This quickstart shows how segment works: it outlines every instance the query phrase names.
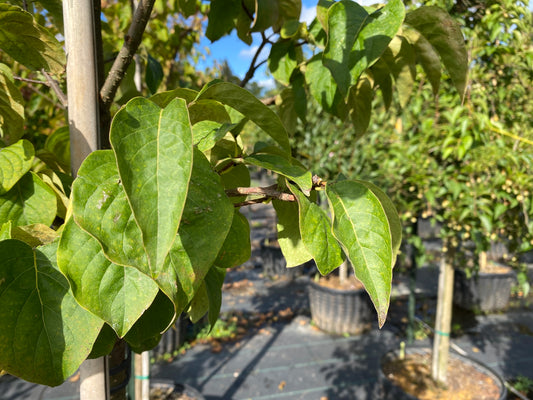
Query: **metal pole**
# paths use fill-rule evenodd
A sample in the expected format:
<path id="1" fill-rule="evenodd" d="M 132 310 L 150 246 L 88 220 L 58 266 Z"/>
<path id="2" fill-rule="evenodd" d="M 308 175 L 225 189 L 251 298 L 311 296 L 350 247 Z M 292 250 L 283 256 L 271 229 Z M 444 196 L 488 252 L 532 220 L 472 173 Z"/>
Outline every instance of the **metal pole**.
<path id="1" fill-rule="evenodd" d="M 95 52 L 93 4 L 91 0 L 67 0 L 63 3 L 66 50 L 67 54 L 67 77 L 68 115 L 70 134 L 71 158 L 71 168 L 74 177 L 83 161 L 92 151 L 99 149 L 99 112 L 97 74 L 97 68 Z M 87 360 L 80 366 L 80 400 L 109 400 L 108 369 L 106 356 L 92 360 Z"/>

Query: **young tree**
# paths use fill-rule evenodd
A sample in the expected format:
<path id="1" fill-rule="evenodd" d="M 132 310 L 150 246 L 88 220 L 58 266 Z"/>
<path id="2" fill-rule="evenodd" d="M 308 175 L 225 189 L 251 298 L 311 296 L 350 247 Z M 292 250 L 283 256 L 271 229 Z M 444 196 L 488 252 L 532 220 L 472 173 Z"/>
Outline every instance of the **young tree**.
<path id="1" fill-rule="evenodd" d="M 61 384 L 87 357 L 105 356 L 120 337 L 137 353 L 154 347 L 179 313 L 186 312 L 195 321 L 208 312 L 211 324 L 218 318 L 225 269 L 242 263 L 250 256 L 249 227 L 239 208 L 255 202 L 274 201 L 280 224 L 295 245 L 287 258 L 314 259 L 322 275 L 331 272 L 347 257 L 375 305 L 380 327 L 384 324 L 389 304 L 393 265 L 401 239 L 401 225 L 393 204 L 383 192 L 370 182 L 339 179 L 327 182 L 315 176 L 292 156 L 288 137 L 297 118 L 305 121 L 308 94 L 333 116 L 352 121 L 354 139 L 364 133 L 369 123 L 374 93 L 379 89 L 388 105 L 396 86 L 401 98 L 417 60 L 438 88 L 442 60 L 461 95 L 465 88 L 467 58 L 460 29 L 443 10 L 431 6 L 406 11 L 400 0 L 391 0 L 384 6 L 364 8 L 352 1 L 319 1 L 316 19 L 309 25 L 299 21 L 301 4 L 299 0 L 264 2 L 214 0 L 208 6 L 196 1 L 169 2 L 166 6 L 140 0 L 134 14 L 121 2 L 109 2 L 103 10 L 95 3 L 95 48 L 100 86 L 100 121 L 103 150 L 94 151 L 82 161 L 74 181 L 69 174 L 66 129 L 57 129 L 43 143 L 41 134 L 24 131 L 25 113 L 20 88 L 32 88 L 44 78 L 62 99 L 65 57 L 57 33 L 61 32 L 61 10 L 47 2 L 36 2 L 29 11 L 8 3 L 0 3 L 1 97 L 0 109 L 2 188 L 0 199 L 0 323 L 0 368 L 23 379 L 49 385 Z M 206 36 L 214 42 L 235 29 L 239 38 L 250 45 L 253 34 L 262 37 L 260 48 L 240 86 L 219 80 L 205 83 L 181 57 L 193 51 L 191 44 L 203 18 L 207 17 Z M 257 60 L 261 49 L 270 45 L 268 68 L 283 88 L 278 95 L 278 113 L 242 87 L 248 83 L 263 60 Z M 276 187 L 250 188 L 248 165 L 275 171 L 279 177 Z M 139 94 L 131 83 L 134 76 L 133 57 L 137 52 L 145 62 L 145 92 Z M 255 124 L 264 134 L 250 149 L 243 148 L 244 125 Z M 325 191 L 333 219 L 314 203 L 317 191 Z M 114 64 L 107 70 L 106 63 L 109 53 Z M 47 116 L 57 115 L 55 107 Z"/>

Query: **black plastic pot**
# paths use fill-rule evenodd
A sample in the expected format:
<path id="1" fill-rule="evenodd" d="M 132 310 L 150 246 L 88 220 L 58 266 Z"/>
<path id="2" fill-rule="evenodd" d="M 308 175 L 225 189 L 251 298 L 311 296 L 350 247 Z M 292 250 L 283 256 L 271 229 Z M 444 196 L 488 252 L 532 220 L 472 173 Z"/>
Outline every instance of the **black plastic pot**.
<path id="1" fill-rule="evenodd" d="M 508 306 L 511 294 L 511 288 L 515 281 L 515 275 L 512 270 L 507 273 L 488 273 L 480 272 L 476 275 L 468 278 L 463 270 L 456 270 L 454 284 L 454 304 L 469 311 L 489 312 L 501 310 Z"/>
<path id="2" fill-rule="evenodd" d="M 180 395 L 187 399 L 196 400 L 205 400 L 205 398 L 199 391 L 192 387 L 186 384 L 177 383 L 171 380 L 154 380 L 150 379 L 150 390 L 151 394 L 150 398 L 152 398 L 152 394 L 155 392 L 160 393 L 169 393 L 167 397 L 158 397 L 158 399 L 169 399 L 180 398 Z"/>
<path id="3" fill-rule="evenodd" d="M 491 378 L 492 378 L 499 388 L 499 397 L 493 400 L 505 400 L 507 397 L 507 390 L 505 384 L 505 382 L 501 376 L 489 367 L 482 363 L 470 357 L 464 356 L 451 352 L 450 356 L 472 366 L 479 371 Z M 418 400 L 418 398 L 405 392 L 402 388 L 398 386 L 386 376 L 381 367 L 379 370 L 379 379 L 382 389 L 382 400 Z M 381 360 L 381 366 L 398 358 L 398 351 L 390 351 L 383 356 Z M 411 348 L 407 348 L 405 352 L 406 354 L 427 353 L 432 351 L 427 348 L 421 348 L 413 347 Z"/>
<path id="4" fill-rule="evenodd" d="M 311 280 L 309 287 L 309 296 L 312 319 L 318 328 L 326 332 L 340 335 L 347 334 L 353 335 L 362 333 L 370 329 L 374 316 L 372 303 L 367 293 L 363 289 L 351 290 L 344 290 L 334 289 L 323 286 Z"/>

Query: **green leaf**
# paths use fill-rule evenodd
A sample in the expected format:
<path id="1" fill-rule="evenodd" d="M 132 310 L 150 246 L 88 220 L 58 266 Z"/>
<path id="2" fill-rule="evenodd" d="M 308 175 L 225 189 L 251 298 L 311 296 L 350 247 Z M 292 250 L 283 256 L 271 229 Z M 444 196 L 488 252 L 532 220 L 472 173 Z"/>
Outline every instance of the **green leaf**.
<path id="1" fill-rule="evenodd" d="M 288 178 L 296 183 L 304 193 L 309 194 L 312 187 L 312 177 L 311 172 L 302 167 L 299 163 L 292 159 L 290 160 L 277 154 L 259 153 L 261 154 L 253 154 L 244 158 L 244 162 L 247 164 L 258 166 L 275 172 Z"/>
<path id="2" fill-rule="evenodd" d="M 194 90 L 185 88 L 178 88 L 173 90 L 158 93 L 150 97 L 149 99 L 160 107 L 163 108 L 167 106 L 171 101 L 177 98 L 183 98 L 187 103 L 191 103 L 198 96 L 198 92 Z"/>
<path id="3" fill-rule="evenodd" d="M 272 45 L 270 54 L 268 58 L 268 65 L 271 72 L 275 79 L 284 85 L 289 85 L 291 76 L 294 70 L 303 59 L 303 55 L 301 47 L 296 47 L 294 42 L 290 40 L 281 40 Z"/>
<path id="4" fill-rule="evenodd" d="M 336 3 L 335 1 L 331 0 L 319 0 L 317 6 L 317 19 L 320 23 L 325 31 L 327 31 L 328 27 L 328 11 L 330 7 Z"/>
<path id="5" fill-rule="evenodd" d="M 60 43 L 47 29 L 35 22 L 32 15 L 19 7 L 6 4 L 0 4 L 0 48 L 8 54 L 14 59 L 32 70 L 39 70 L 43 68 L 53 73 L 61 73 L 66 63 L 65 54 Z"/>
<path id="6" fill-rule="evenodd" d="M 0 226 L 0 241 L 13 238 L 11 236 L 12 226 L 11 221 L 7 221 L 9 222 L 5 222 L 1 225 Z"/>
<path id="7" fill-rule="evenodd" d="M 352 84 L 354 84 L 362 73 L 368 68 L 376 62 L 386 49 L 391 40 L 394 38 L 401 26 L 405 16 L 405 9 L 402 0 L 389 0 L 386 5 L 370 14 L 364 26 L 361 30 L 353 48 L 355 65 L 351 68 Z"/>
<path id="8" fill-rule="evenodd" d="M 69 197 L 70 193 L 70 188 L 68 185 L 69 179 L 63 179 L 59 176 L 60 172 L 55 172 L 51 170 L 45 170 L 38 175 L 46 185 L 51 188 L 56 196 L 57 211 L 57 215 L 64 220 L 66 220 L 67 209 L 68 209 L 70 205 L 70 201 Z M 69 175 L 64 175 L 64 177 L 70 178 L 72 182 L 72 177 Z"/>
<path id="9" fill-rule="evenodd" d="M 110 354 L 118 338 L 115 332 L 109 325 L 104 323 L 100 332 L 94 344 L 88 357 L 90 359 L 95 359 L 101 357 L 106 356 Z"/>
<path id="10" fill-rule="evenodd" d="M 208 120 L 197 122 L 192 128 L 193 136 L 193 142 L 201 152 L 205 152 L 214 147 L 216 143 L 235 127 L 235 124 L 224 123 L 224 124 Z"/>
<path id="11" fill-rule="evenodd" d="M 358 180 L 355 182 L 362 184 L 372 191 L 373 194 L 377 197 L 381 204 L 386 215 L 390 229 L 391 235 L 392 257 L 393 255 L 392 265 L 394 266 L 398 252 L 400 248 L 402 239 L 402 223 L 395 206 L 391 199 L 387 195 L 387 194 L 371 182 Z"/>
<path id="12" fill-rule="evenodd" d="M 14 226 L 29 225 L 40 223 L 50 226 L 55 218 L 57 210 L 57 201 L 54 193 L 51 188 L 42 181 L 38 176 L 31 172 L 28 172 L 6 193 L 0 196 L 0 224 L 11 220 Z"/>
<path id="13" fill-rule="evenodd" d="M 234 20 L 239 14 L 241 7 L 240 1 L 236 0 L 212 0 L 210 4 L 210 10 L 208 16 L 208 24 L 205 33 L 206 36 L 212 43 L 230 32 L 235 26 Z"/>
<path id="14" fill-rule="evenodd" d="M 72 187 L 72 203 L 74 219 L 79 226 L 99 241 L 107 258 L 118 265 L 131 266 L 148 275 L 156 275 L 161 271 L 150 270 L 143 246 L 141 232 L 135 220 L 121 183 L 114 155 L 111 150 L 99 150 L 90 154 L 83 162 L 79 169 L 77 178 Z"/>
<path id="15" fill-rule="evenodd" d="M 15 85 L 12 73 L 7 65 L 0 63 L 0 138 L 6 145 L 10 145 L 20 139 L 24 133 L 23 129 L 24 123 L 24 101 L 19 90 Z"/>
<path id="16" fill-rule="evenodd" d="M 28 381 L 51 386 L 59 385 L 75 372 L 89 354 L 103 324 L 102 320 L 88 312 L 78 305 L 69 289 L 68 281 L 57 269 L 55 257 L 57 243 L 33 249 L 28 245 L 16 240 L 7 240 L 0 243 L 0 321 L 0 369 Z"/>
<path id="17" fill-rule="evenodd" d="M 218 175 L 213 171 L 209 162 L 199 150 L 195 150 L 194 157 L 193 169 L 183 216 L 178 233 L 165 263 L 163 272 L 156 278 L 160 287 L 173 301 L 176 306 L 177 313 L 181 312 L 193 298 L 208 270 L 213 265 L 231 227 L 234 210 L 232 203 L 226 196 Z"/>
<path id="18" fill-rule="evenodd" d="M 187 194 L 186 189 L 191 175 L 192 159 L 192 135 L 186 103 L 183 99 L 175 99 L 162 109 L 150 101 L 142 98 L 135 98 L 116 114 L 111 126 L 110 141 L 116 156 L 118 169 L 122 184 L 137 223 L 142 233 L 142 240 L 152 272 L 160 270 L 172 245 L 179 226 Z"/>
<path id="19" fill-rule="evenodd" d="M 416 58 L 413 46 L 403 37 L 396 36 L 391 42 L 386 52 L 384 53 L 383 58 L 387 64 L 396 82 L 396 87 L 401 107 L 405 107 L 410 97 L 414 87 L 414 81 L 416 73 Z"/>
<path id="20" fill-rule="evenodd" d="M 166 295 L 160 290 L 156 296 L 153 302 L 141 316 L 127 333 L 124 338 L 132 350 L 137 353 L 150 350 L 158 344 L 164 331 L 171 327 L 175 317 L 174 305 Z"/>
<path id="21" fill-rule="evenodd" d="M 7 147 L 0 149 L 0 195 L 4 194 L 10 190 L 20 179 L 24 175 L 30 170 L 34 157 L 34 148 L 30 141 L 23 139 Z"/>
<path id="22" fill-rule="evenodd" d="M 58 238 L 59 234 L 57 232 L 46 225 L 40 224 L 33 224 L 35 225 L 30 225 L 14 227 L 12 229 L 10 238 L 16 239 L 24 242 L 28 244 L 32 247 L 36 247 L 47 244 L 51 243 Z"/>
<path id="23" fill-rule="evenodd" d="M 319 207 L 316 203 L 312 202 L 300 191 L 294 186 L 289 184 L 288 187 L 295 196 L 297 200 L 299 218 L 299 228 L 302 240 L 307 250 L 315 261 L 318 269 L 322 275 L 327 275 L 342 264 L 344 257 L 342 250 L 338 242 L 333 235 L 331 222 L 324 210 Z"/>
<path id="24" fill-rule="evenodd" d="M 305 78 L 301 71 L 298 71 L 293 74 L 291 81 L 291 83 L 293 94 L 293 106 L 294 110 L 299 118 L 304 122 L 306 122 L 307 114 L 307 102 L 308 104 L 307 94 L 305 88 Z"/>
<path id="25" fill-rule="evenodd" d="M 215 82 L 201 90 L 197 100 L 208 99 L 214 99 L 233 108 L 241 113 L 252 121 L 269 135 L 288 153 L 290 152 L 290 146 L 287 132 L 276 113 L 269 108 L 248 91 L 233 84 L 224 82 Z"/>
<path id="26" fill-rule="evenodd" d="M 250 228 L 247 218 L 236 209 L 235 208 L 232 224 L 223 244 L 218 254 L 214 264 L 218 267 L 223 268 L 231 268 L 241 265 L 249 259 L 251 255 Z"/>
<path id="27" fill-rule="evenodd" d="M 252 32 L 261 32 L 273 26 L 278 20 L 280 16 L 279 3 L 278 1 L 264 0 L 255 0 L 255 7 L 254 20 L 252 26 Z"/>
<path id="28" fill-rule="evenodd" d="M 347 113 L 347 109 L 342 95 L 338 89 L 336 83 L 329 70 L 322 64 L 322 52 L 309 59 L 305 73 L 305 80 L 309 85 L 309 89 L 312 95 L 325 111 L 338 117 L 343 120 L 346 118 Z"/>
<path id="29" fill-rule="evenodd" d="M 440 84 L 441 76 L 441 63 L 438 54 L 427 39 L 416 30 L 406 28 L 403 30 L 403 34 L 414 47 L 417 60 L 423 68 L 433 89 L 433 94 L 437 95 Z"/>
<path id="30" fill-rule="evenodd" d="M 370 70 L 374 81 L 374 85 L 379 87 L 382 93 L 384 104 L 388 110 L 392 102 L 392 98 L 393 94 L 391 73 L 386 63 L 383 59 L 379 59 L 371 68 Z"/>
<path id="31" fill-rule="evenodd" d="M 181 13 L 187 18 L 193 15 L 197 12 L 198 7 L 197 6 L 197 1 L 195 0 L 179 0 L 178 2 Z"/>
<path id="32" fill-rule="evenodd" d="M 69 281 L 74 295 L 80 305 L 100 318 L 110 325 L 119 337 L 123 337 L 152 302 L 158 291 L 158 287 L 153 280 L 134 268 L 117 265 L 111 262 L 106 258 L 98 241 L 78 227 L 71 217 L 67 222 L 62 233 L 57 255 L 59 268 Z"/>
<path id="33" fill-rule="evenodd" d="M 189 105 L 190 122 L 193 126 L 198 123 L 206 120 L 210 121 L 214 121 L 222 124 L 225 123 L 231 123 L 232 121 L 229 114 L 224 105 L 217 101 L 213 100 L 201 100 L 199 101 L 195 101 Z"/>
<path id="34" fill-rule="evenodd" d="M 207 291 L 208 297 L 209 306 L 208 313 L 208 320 L 212 329 L 218 319 L 220 312 L 222 301 L 222 288 L 224 281 L 226 273 L 225 269 L 213 266 L 208 272 L 205 278 L 205 283 Z"/>
<path id="35" fill-rule="evenodd" d="M 396 34 L 402 23 L 405 15 L 405 10 L 401 0 L 391 0 L 383 7 L 369 15 L 365 9 L 352 1 L 342 1 L 334 4 L 328 11 L 328 43 L 324 52 L 323 61 L 325 66 L 329 68 L 340 90 L 344 96 L 348 95 L 350 87 L 356 84 L 361 74 L 375 62 L 385 50 L 392 39 Z"/>
<path id="36" fill-rule="evenodd" d="M 468 69 L 468 56 L 465 45 L 463 36 L 458 23 L 444 10 L 435 6 L 422 6 L 408 13 L 405 20 L 406 23 L 420 32 L 434 48 L 439 55 L 461 97 L 464 96 Z"/>
<path id="37" fill-rule="evenodd" d="M 287 202 L 273 199 L 272 203 L 276 211 L 277 219 L 277 237 L 280 248 L 287 263 L 286 267 L 290 268 L 298 266 L 308 261 L 313 258 L 302 241 L 299 226 L 298 204 L 295 202 Z"/>
<path id="38" fill-rule="evenodd" d="M 342 181 L 326 185 L 326 192 L 333 216 L 333 234 L 341 244 L 353 267 L 356 278 L 362 282 L 377 310 L 379 326 L 382 327 L 385 321 L 390 301 L 392 274 L 392 253 L 391 234 L 387 216 L 377 196 L 363 184 L 351 181 Z"/>
<path id="39" fill-rule="evenodd" d="M 152 94 L 157 92 L 157 90 L 162 81 L 164 76 L 163 69 L 159 61 L 154 58 L 149 54 L 148 55 L 145 77 L 146 83 L 148 88 Z"/>
<path id="40" fill-rule="evenodd" d="M 350 71 L 355 65 L 357 57 L 361 58 L 361 55 L 353 51 L 353 47 L 360 31 L 364 25 L 368 15 L 365 9 L 358 4 L 352 1 L 343 0 L 334 4 L 329 8 L 327 16 L 327 23 L 328 41 L 323 56 L 323 63 L 325 67 L 329 69 L 341 93 L 346 96 L 350 87 L 357 81 L 358 76 L 351 76 Z"/>
<path id="41" fill-rule="evenodd" d="M 222 172 L 220 176 L 225 189 L 233 189 L 237 187 L 246 187 L 250 186 L 251 179 L 250 178 L 250 173 L 247 166 L 243 164 L 238 164 Z M 246 196 L 233 196 L 229 199 L 234 203 L 238 203 L 245 200 Z"/>
<path id="42" fill-rule="evenodd" d="M 295 110 L 295 101 L 293 89 L 289 87 L 284 89 L 283 89 L 279 95 L 280 101 L 276 101 L 278 108 L 278 113 L 284 125 L 289 133 L 293 134 L 296 128 L 297 120 L 298 117 Z"/>
<path id="43" fill-rule="evenodd" d="M 366 131 L 370 123 L 374 93 L 370 80 L 365 76 L 359 80 L 356 87 L 351 88 L 348 100 L 348 104 L 350 107 L 350 115 L 353 125 L 354 131 L 354 135 L 352 140 L 356 140 L 362 136 Z"/>
<path id="44" fill-rule="evenodd" d="M 58 129 L 48 136 L 45 142 L 44 148 L 54 155 L 54 156 L 63 170 L 64 171 L 70 171 L 70 146 L 69 127 L 65 126 Z"/>

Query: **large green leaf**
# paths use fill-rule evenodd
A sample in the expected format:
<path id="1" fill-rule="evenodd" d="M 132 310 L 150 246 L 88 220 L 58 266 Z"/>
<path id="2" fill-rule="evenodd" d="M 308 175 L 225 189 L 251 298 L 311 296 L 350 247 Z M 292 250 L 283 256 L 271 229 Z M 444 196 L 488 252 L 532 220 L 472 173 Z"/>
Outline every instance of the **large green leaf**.
<path id="1" fill-rule="evenodd" d="M 239 187 L 246 187 L 250 186 L 251 179 L 249 170 L 247 166 L 243 164 L 238 164 L 222 172 L 220 176 L 225 189 L 233 189 Z M 233 196 L 229 199 L 234 203 L 238 203 L 244 201 L 246 197 L 246 195 L 242 196 Z"/>
<path id="2" fill-rule="evenodd" d="M 156 104 L 160 107 L 164 108 L 173 100 L 177 98 L 182 98 L 188 103 L 192 102 L 198 94 L 198 92 L 192 89 L 184 88 L 178 88 L 173 90 L 164 92 L 158 93 L 150 97 L 150 100 Z"/>
<path id="3" fill-rule="evenodd" d="M 123 337 L 153 301 L 159 289 L 156 283 L 149 277 L 134 268 L 117 265 L 109 261 L 105 256 L 99 242 L 83 230 L 70 218 L 67 222 L 62 233 L 57 255 L 58 267 L 68 279 L 74 295 L 79 304 L 108 323 L 115 331 L 119 337 Z"/>
<path id="4" fill-rule="evenodd" d="M 153 57 L 149 53 L 148 55 L 146 68 L 145 79 L 146 83 L 151 93 L 155 93 L 157 90 L 163 79 L 164 75 L 163 69 L 160 62 Z"/>
<path id="5" fill-rule="evenodd" d="M 294 70 L 303 59 L 303 55 L 301 47 L 296 47 L 294 42 L 290 40 L 282 40 L 272 44 L 270 55 L 268 59 L 268 66 L 274 77 L 277 81 L 285 85 L 289 85 L 291 76 Z"/>
<path id="6" fill-rule="evenodd" d="M 400 106 L 405 107 L 409 99 L 414 88 L 414 81 L 416 74 L 416 55 L 413 47 L 406 38 L 398 36 L 391 41 L 388 48 L 384 53 L 383 58 L 395 80 Z"/>
<path id="7" fill-rule="evenodd" d="M 387 216 L 379 199 L 369 188 L 361 183 L 352 181 L 340 181 L 340 182 L 328 184 L 326 188 L 326 192 L 333 215 L 333 234 L 341 244 L 353 267 L 356 278 L 362 282 L 376 308 L 380 328 L 384 324 L 389 306 L 391 289 L 393 259 L 390 229 Z"/>
<path id="8" fill-rule="evenodd" d="M 348 103 L 350 107 L 350 115 L 353 125 L 354 130 L 353 135 L 353 140 L 355 141 L 365 133 L 369 126 L 372 112 L 372 103 L 374 96 L 374 91 L 368 77 L 364 76 L 359 79 L 357 86 L 353 86 L 350 91 L 348 99 Z"/>
<path id="9" fill-rule="evenodd" d="M 406 27 L 403 31 L 403 36 L 407 38 L 414 47 L 416 55 L 417 62 L 419 62 L 423 68 L 433 89 L 434 95 L 437 95 L 440 84 L 441 76 L 441 62 L 438 54 L 428 40 L 419 32 L 413 29 Z"/>
<path id="10" fill-rule="evenodd" d="M 190 121 L 193 126 L 198 123 L 202 121 L 214 121 L 222 124 L 225 123 L 231 123 L 232 120 L 228 111 L 225 106 L 219 102 L 211 99 L 201 100 L 192 102 L 189 106 Z M 235 111 L 232 109 L 228 110 L 231 111 Z"/>
<path id="11" fill-rule="evenodd" d="M 361 74 L 379 58 L 399 29 L 405 16 L 405 10 L 401 0 L 391 0 L 383 7 L 369 15 L 365 9 L 353 1 L 341 1 L 330 7 L 328 11 L 328 43 L 323 56 L 324 64 L 331 72 L 340 90 L 344 96 L 348 95 L 350 87 L 356 84 Z"/>
<path id="12" fill-rule="evenodd" d="M 99 150 L 90 154 L 83 162 L 78 172 L 78 176 L 72 187 L 72 203 L 74 218 L 80 227 L 98 240 L 108 258 L 116 264 L 134 267 L 148 275 L 157 275 L 161 270 L 150 270 L 142 242 L 141 232 L 135 220 L 121 183 L 114 154 L 111 150 Z"/>
<path id="13" fill-rule="evenodd" d="M 393 255 L 392 265 L 394 266 L 398 252 L 400 248 L 402 239 L 402 223 L 392 200 L 389 198 L 385 192 L 371 182 L 359 180 L 355 181 L 364 185 L 374 193 L 380 202 L 387 217 L 388 222 L 390 229 L 391 235 L 392 257 Z"/>
<path id="14" fill-rule="evenodd" d="M 312 177 L 311 172 L 302 167 L 298 162 L 287 159 L 283 156 L 277 154 L 257 153 L 258 154 L 253 154 L 244 158 L 245 163 L 261 167 L 273 171 L 294 181 L 301 189 L 305 193 L 309 194 L 312 187 Z"/>
<path id="15" fill-rule="evenodd" d="M 463 96 L 465 92 L 466 82 L 468 70 L 468 56 L 460 26 L 445 10 L 435 6 L 422 6 L 410 12 L 406 15 L 405 22 L 412 27 L 419 31 L 438 53 L 452 80 L 459 94 Z"/>
<path id="16" fill-rule="evenodd" d="M 314 259 L 318 269 L 322 275 L 327 275 L 342 264 L 344 258 L 342 250 L 338 242 L 333 235 L 331 222 L 324 210 L 319 207 L 316 203 L 312 202 L 300 191 L 293 185 L 289 184 L 288 187 L 295 196 L 297 200 L 299 218 L 299 229 L 303 243 L 308 251 Z"/>
<path id="17" fill-rule="evenodd" d="M 20 178 L 28 172 L 31 167 L 34 157 L 34 149 L 32 144 L 28 141 L 23 139 L 7 147 L 0 149 L 0 195 L 4 194 L 12 188 Z"/>
<path id="18" fill-rule="evenodd" d="M 311 58 L 307 64 L 305 72 L 305 79 L 309 86 L 309 89 L 312 95 L 324 110 L 342 119 L 346 118 L 347 108 L 342 95 L 338 89 L 335 81 L 328 68 L 325 67 L 322 62 L 322 53 L 319 53 Z"/>
<path id="19" fill-rule="evenodd" d="M 206 99 L 214 99 L 235 109 L 241 113 L 252 121 L 274 139 L 286 152 L 290 152 L 290 146 L 287 132 L 277 114 L 248 91 L 234 84 L 223 82 L 215 82 L 204 88 L 200 93 L 197 100 Z"/>
<path id="20" fill-rule="evenodd" d="M 214 263 L 232 224 L 234 209 L 232 204 L 225 194 L 220 178 L 211 168 L 210 164 L 203 154 L 196 149 L 194 153 L 193 169 L 185 207 L 180 228 L 166 261 L 163 272 L 157 277 L 157 281 L 163 292 L 173 300 L 178 314 L 182 311 L 194 296 L 209 269 Z"/>
<path id="21" fill-rule="evenodd" d="M 280 248 L 287 264 L 286 267 L 290 268 L 298 266 L 310 260 L 312 257 L 306 248 L 301 238 L 299 226 L 298 204 L 295 202 L 287 202 L 273 199 L 272 203 L 276 211 L 277 219 L 277 237 Z"/>
<path id="22" fill-rule="evenodd" d="M 70 171 L 70 145 L 69 128 L 67 125 L 66 127 L 62 127 L 53 132 L 50 136 L 48 136 L 45 142 L 44 148 L 53 154 L 58 163 L 64 171 Z"/>
<path id="23" fill-rule="evenodd" d="M 174 99 L 163 110 L 150 101 L 142 98 L 135 98 L 116 114 L 111 126 L 110 139 L 116 158 L 121 181 L 136 221 L 142 233 L 142 241 L 147 254 L 149 264 L 152 271 L 160 270 L 172 245 L 179 226 L 187 194 L 187 188 L 191 173 L 192 161 L 192 135 L 186 103 L 184 99 Z"/>
<path id="24" fill-rule="evenodd" d="M 175 318 L 175 313 L 173 304 L 167 296 L 160 290 L 149 308 L 145 311 L 128 332 L 124 338 L 133 351 L 139 353 L 150 350 L 156 346 L 159 342 L 163 332 L 172 326 L 172 322 Z"/>
<path id="25" fill-rule="evenodd" d="M 51 225 L 56 216 L 57 208 L 57 200 L 55 195 L 51 188 L 47 185 L 34 173 L 28 172 L 7 192 L 0 196 L 0 224 L 11 220 L 14 226 L 29 225 L 40 223 L 47 225 Z"/>
<path id="26" fill-rule="evenodd" d="M 200 151 L 205 152 L 214 147 L 218 141 L 224 137 L 229 131 L 235 127 L 235 124 L 230 124 L 226 123 L 222 124 L 214 121 L 204 120 L 195 124 L 192 128 L 194 140 L 193 138 L 194 143 Z"/>
<path id="27" fill-rule="evenodd" d="M 217 256 L 215 263 L 216 266 L 222 268 L 231 268 L 241 265 L 249 259 L 251 255 L 250 228 L 247 218 L 236 209 L 235 209 L 231 227 L 221 248 Z"/>
<path id="28" fill-rule="evenodd" d="M 55 257 L 57 243 L 34 249 L 22 242 L 15 240 L 7 240 L 0 243 L 0 311 L 0 368 L 25 380 L 51 386 L 59 385 L 77 370 L 82 362 L 89 354 L 103 324 L 102 320 L 82 308 L 76 301 L 70 291 L 68 281 L 57 269 Z"/>
<path id="29" fill-rule="evenodd" d="M 230 32 L 235 26 L 234 20 L 238 15 L 241 8 L 240 0 L 212 0 L 210 4 L 210 8 L 208 16 L 208 23 L 205 34 L 208 39 L 213 42 L 219 39 Z"/>
<path id="30" fill-rule="evenodd" d="M 62 72 L 66 63 L 65 54 L 60 43 L 48 30 L 36 22 L 31 14 L 16 6 L 5 4 L 0 4 L 0 48 L 8 54 L 14 59 L 32 70 L 39 70 L 43 68 L 53 73 L 58 73 Z"/>
<path id="31" fill-rule="evenodd" d="M 0 63 L 0 138 L 6 145 L 10 145 L 20 139 L 24 133 L 23 131 L 24 119 L 24 101 L 19 90 L 15 85 L 11 70 L 7 65 Z"/>
<path id="32" fill-rule="evenodd" d="M 328 41 L 323 56 L 323 65 L 328 68 L 336 82 L 339 89 L 345 97 L 349 89 L 357 80 L 358 76 L 352 76 L 350 71 L 355 65 L 357 58 L 361 58 L 360 49 L 356 53 L 353 48 L 359 33 L 369 15 L 364 8 L 355 2 L 346 0 L 342 0 L 332 5 L 328 10 L 327 21 Z"/>

